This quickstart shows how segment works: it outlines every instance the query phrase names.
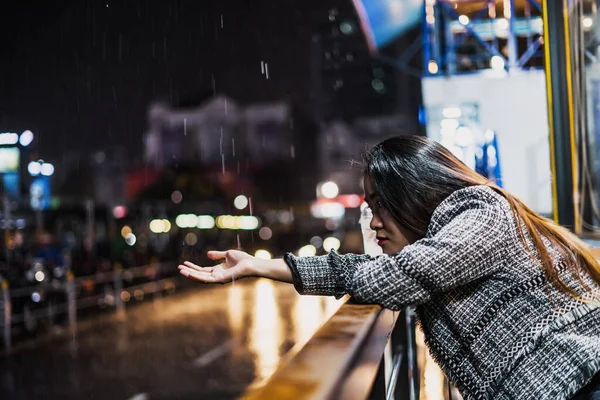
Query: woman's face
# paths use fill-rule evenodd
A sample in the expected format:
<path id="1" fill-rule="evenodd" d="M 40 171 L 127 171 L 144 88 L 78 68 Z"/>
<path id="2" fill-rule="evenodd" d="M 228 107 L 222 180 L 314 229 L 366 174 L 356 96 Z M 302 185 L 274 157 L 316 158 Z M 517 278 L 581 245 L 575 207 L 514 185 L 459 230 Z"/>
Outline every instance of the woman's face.
<path id="1" fill-rule="evenodd" d="M 365 199 L 372 211 L 373 215 L 370 226 L 376 233 L 378 243 L 385 254 L 390 255 L 400 252 L 406 246 L 416 241 L 416 237 L 398 224 L 396 220 L 383 208 L 380 196 L 375 190 L 374 186 L 370 177 L 367 174 L 364 179 Z"/>

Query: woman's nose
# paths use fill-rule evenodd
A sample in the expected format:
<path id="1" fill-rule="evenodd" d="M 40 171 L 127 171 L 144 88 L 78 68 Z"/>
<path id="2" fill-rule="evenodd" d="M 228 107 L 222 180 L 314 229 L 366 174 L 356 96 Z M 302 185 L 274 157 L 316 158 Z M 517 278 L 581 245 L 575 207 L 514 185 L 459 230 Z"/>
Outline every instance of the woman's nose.
<path id="1" fill-rule="evenodd" d="M 383 226 L 383 225 L 380 219 L 375 215 L 374 214 L 370 222 L 370 228 L 373 230 L 381 229 Z"/>

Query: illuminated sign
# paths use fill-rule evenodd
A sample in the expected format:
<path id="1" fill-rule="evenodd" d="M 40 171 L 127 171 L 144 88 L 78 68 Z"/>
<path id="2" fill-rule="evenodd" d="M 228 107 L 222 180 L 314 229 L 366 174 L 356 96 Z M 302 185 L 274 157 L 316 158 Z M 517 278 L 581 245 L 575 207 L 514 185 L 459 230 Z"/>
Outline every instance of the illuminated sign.
<path id="1" fill-rule="evenodd" d="M 20 157 L 20 153 L 18 148 L 14 147 L 7 148 L 0 148 L 0 173 L 18 172 Z"/>

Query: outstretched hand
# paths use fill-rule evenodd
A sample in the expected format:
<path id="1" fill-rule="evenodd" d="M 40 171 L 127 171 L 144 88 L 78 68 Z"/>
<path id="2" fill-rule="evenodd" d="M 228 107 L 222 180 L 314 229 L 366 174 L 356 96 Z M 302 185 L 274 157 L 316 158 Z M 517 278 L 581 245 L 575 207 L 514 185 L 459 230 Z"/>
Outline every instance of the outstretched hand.
<path id="1" fill-rule="evenodd" d="M 254 257 L 242 251 L 236 250 L 228 250 L 226 251 L 209 251 L 207 254 L 210 259 L 221 262 L 214 266 L 203 267 L 187 261 L 178 267 L 180 274 L 190 279 L 205 283 L 226 283 L 243 278 L 253 276 L 252 270 Z"/>

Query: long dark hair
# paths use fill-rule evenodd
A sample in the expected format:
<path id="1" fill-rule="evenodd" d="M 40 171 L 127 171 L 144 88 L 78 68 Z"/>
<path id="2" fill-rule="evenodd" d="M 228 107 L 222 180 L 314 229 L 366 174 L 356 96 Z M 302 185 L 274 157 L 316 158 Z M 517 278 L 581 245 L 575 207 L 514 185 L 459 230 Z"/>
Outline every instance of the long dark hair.
<path id="1" fill-rule="evenodd" d="M 585 244 L 568 230 L 537 214 L 517 198 L 474 171 L 459 160 L 447 149 L 437 142 L 422 136 L 401 136 L 388 139 L 374 146 L 365 156 L 365 172 L 371 179 L 376 191 L 388 213 L 404 228 L 420 238 L 425 236 L 432 214 L 439 204 L 456 190 L 477 185 L 487 185 L 506 199 L 510 206 L 515 220 L 523 222 L 541 259 L 541 264 L 527 244 L 521 224 L 516 223 L 522 241 L 532 257 L 538 262 L 552 282 L 565 292 L 578 297 L 574 291 L 558 278 L 558 271 L 542 239 L 545 236 L 560 252 L 570 272 L 579 277 L 579 268 L 588 272 L 596 282 L 600 283 L 600 266 Z"/>

